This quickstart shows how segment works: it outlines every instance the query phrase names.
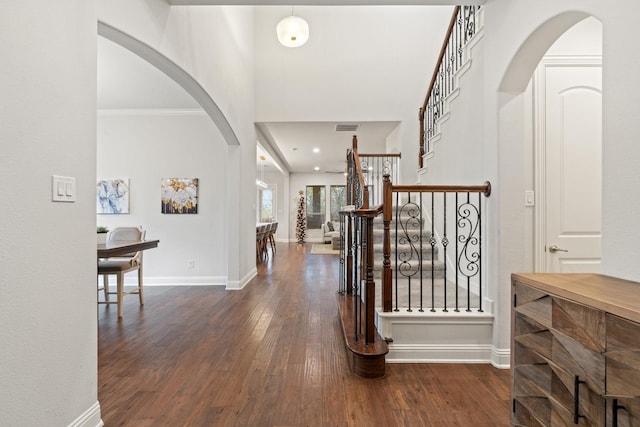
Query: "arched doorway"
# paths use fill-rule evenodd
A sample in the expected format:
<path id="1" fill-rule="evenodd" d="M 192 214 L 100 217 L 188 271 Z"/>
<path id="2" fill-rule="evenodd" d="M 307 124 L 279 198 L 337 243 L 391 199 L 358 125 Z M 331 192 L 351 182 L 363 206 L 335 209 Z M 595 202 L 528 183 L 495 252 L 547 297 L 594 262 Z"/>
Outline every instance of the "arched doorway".
<path id="1" fill-rule="evenodd" d="M 177 84 L 178 90 L 186 92 L 195 102 L 184 108 L 199 109 L 195 114 L 172 114 L 171 120 L 175 122 L 179 117 L 183 123 L 191 116 L 194 124 L 186 133 L 174 135 L 176 153 L 187 151 L 187 146 L 195 143 L 189 135 L 189 131 L 196 129 L 201 141 L 207 137 L 202 135 L 208 132 L 211 136 L 210 141 L 218 147 L 216 153 L 211 153 L 215 148 L 207 147 L 207 151 L 197 149 L 193 154 L 198 162 L 202 162 L 205 157 L 209 159 L 209 170 L 220 172 L 218 179 L 212 176 L 207 187 L 216 194 L 200 199 L 205 204 L 210 203 L 211 208 L 201 213 L 200 217 L 207 215 L 210 221 L 200 228 L 200 236 L 204 229 L 211 237 L 202 241 L 195 237 L 190 240 L 206 247 L 206 251 L 197 251 L 194 255 L 180 254 L 173 272 L 168 270 L 169 261 L 162 263 L 162 271 L 155 275 L 159 283 L 173 283 L 177 280 L 178 284 L 199 284 L 226 285 L 232 287 L 239 282 L 239 269 L 236 265 L 238 260 L 229 256 L 238 244 L 240 231 L 239 227 L 229 226 L 235 221 L 229 220 L 238 217 L 238 207 L 236 203 L 228 203 L 229 195 L 238 193 L 237 189 L 230 190 L 230 186 L 237 186 L 239 181 L 240 168 L 229 167 L 238 161 L 237 156 L 239 141 L 228 121 L 209 94 L 189 73 L 158 51 L 142 42 L 119 30 L 106 24 L 98 22 L 98 35 L 131 53 L 149 68 L 151 68 Z M 160 113 L 152 112 L 157 125 L 149 125 L 149 129 L 162 133 L 161 127 L 168 126 L 169 119 L 165 120 L 159 117 Z M 190 178 L 204 178 L 190 174 L 194 167 L 181 167 L 181 174 Z M 175 155 L 175 165 L 185 165 L 191 163 L 183 157 Z M 153 178 L 151 191 L 155 194 L 160 178 Z M 170 171 L 176 172 L 176 168 L 165 168 L 162 172 L 154 171 L 154 177 Z M 146 164 L 153 164 L 153 149 L 149 149 Z M 147 200 L 145 207 L 150 206 L 157 207 L 157 200 Z M 138 188 L 138 194 L 141 195 L 141 185 L 132 183 L 133 189 Z M 199 263 L 195 258 L 201 254 L 204 259 Z M 179 267 L 190 269 L 179 273 Z M 196 219 L 201 222 L 202 218 L 193 218 L 194 228 Z M 158 227 L 164 233 L 168 228 Z M 143 133 L 138 129 L 138 136 Z M 147 212 L 147 219 L 152 215 Z M 144 119 L 150 124 L 149 118 Z M 165 244 L 170 243 L 165 238 Z"/>
<path id="2" fill-rule="evenodd" d="M 545 54 L 535 72 L 530 86 L 533 100 L 533 158 L 528 160 L 532 165 L 534 181 L 532 188 L 535 195 L 534 218 L 534 263 L 536 271 L 561 273 L 582 272 L 599 272 L 601 261 L 602 115 L 602 25 L 596 18 L 588 18 L 573 26 L 556 41 Z"/>
<path id="3" fill-rule="evenodd" d="M 524 212 L 524 230 L 517 230 L 521 235 L 522 239 L 517 239 L 512 236 L 506 240 L 513 242 L 524 242 L 525 247 L 516 251 L 525 255 L 524 270 L 531 271 L 542 271 L 546 269 L 543 255 L 545 248 L 554 244 L 543 237 L 545 224 L 538 222 L 545 212 L 537 210 L 544 204 L 539 197 L 545 195 L 541 186 L 545 179 L 539 177 L 539 172 L 535 169 L 540 163 L 540 153 L 536 154 L 534 138 L 545 127 L 534 121 L 535 115 L 541 112 L 534 112 L 535 83 L 531 85 L 531 80 L 545 55 L 554 44 L 572 27 L 590 17 L 582 12 L 566 12 L 546 21 L 529 36 L 512 59 L 500 85 L 500 103 L 498 111 L 499 157 L 499 167 L 503 188 L 507 182 L 508 194 L 503 194 L 503 207 L 508 210 L 523 203 L 527 206 Z M 504 264 L 503 268 L 508 271 L 514 271 L 514 267 Z M 523 188 L 527 190 L 523 195 L 518 188 Z M 553 255 L 564 255 L 564 252 L 557 252 Z M 524 269 L 521 264 L 516 269 Z M 560 250 L 564 248 L 556 243 Z M 601 42 L 601 35 L 597 36 Z"/>

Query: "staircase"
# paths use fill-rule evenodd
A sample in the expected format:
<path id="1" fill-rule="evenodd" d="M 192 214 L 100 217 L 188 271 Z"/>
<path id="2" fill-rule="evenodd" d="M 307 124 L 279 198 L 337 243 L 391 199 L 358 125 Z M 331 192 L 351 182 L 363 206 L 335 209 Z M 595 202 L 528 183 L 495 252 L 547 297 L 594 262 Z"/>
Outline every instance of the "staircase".
<path id="1" fill-rule="evenodd" d="M 351 351 L 352 369 L 358 375 L 376 377 L 384 375 L 384 364 L 408 362 L 489 363 L 504 365 L 509 355 L 499 354 L 493 346 L 494 302 L 486 298 L 489 284 L 484 283 L 482 267 L 487 254 L 483 254 L 482 236 L 484 211 L 481 200 L 491 194 L 491 185 L 487 182 L 482 185 L 398 185 L 397 163 L 392 177 L 385 171 L 377 171 L 362 166 L 355 136 L 352 149 L 347 154 L 347 203 L 353 209 L 341 213 L 341 267 L 338 303 L 347 348 Z M 418 176 L 421 182 L 428 172 L 422 160 L 433 161 L 434 143 L 440 139 L 441 126 L 447 119 L 450 102 L 458 96 L 459 77 L 470 69 L 471 49 L 482 38 L 482 6 L 457 6 L 454 11 L 440 56 L 420 114 L 420 148 Z M 367 155 L 373 158 L 386 155 Z"/>
<path id="2" fill-rule="evenodd" d="M 414 218 L 400 215 L 400 222 L 392 217 L 390 235 L 391 239 L 390 264 L 392 272 L 392 310 L 388 312 L 383 311 L 382 299 L 384 230 L 382 217 L 374 219 L 374 268 L 376 319 L 376 327 L 381 336 L 388 341 L 389 352 L 385 356 L 386 363 L 433 362 L 486 362 L 492 359 L 493 307 L 478 312 L 480 305 L 480 294 L 472 288 L 470 293 L 465 287 L 456 284 L 451 278 L 453 267 L 443 260 L 441 246 L 431 246 L 432 231 L 427 229 L 425 220 L 414 222 L 415 227 L 395 230 L 395 223 L 405 223 Z M 435 241 L 441 240 L 434 236 Z"/>

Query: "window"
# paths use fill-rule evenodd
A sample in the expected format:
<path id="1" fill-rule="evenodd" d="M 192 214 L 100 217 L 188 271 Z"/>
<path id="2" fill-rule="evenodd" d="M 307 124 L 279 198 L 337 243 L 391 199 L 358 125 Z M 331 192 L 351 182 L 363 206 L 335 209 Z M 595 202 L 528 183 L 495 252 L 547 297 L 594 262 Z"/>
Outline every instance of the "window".
<path id="1" fill-rule="evenodd" d="M 258 189 L 258 215 L 257 222 L 275 222 L 275 211 L 274 207 L 275 195 L 275 186 L 270 185 L 268 188 L 262 188 Z"/>
<path id="2" fill-rule="evenodd" d="M 325 186 L 306 186 L 306 207 L 307 229 L 320 229 L 325 220 L 326 214 Z"/>
<path id="3" fill-rule="evenodd" d="M 345 209 L 346 203 L 346 186 L 342 185 L 332 185 L 330 188 L 330 221 L 339 221 L 339 212 Z"/>

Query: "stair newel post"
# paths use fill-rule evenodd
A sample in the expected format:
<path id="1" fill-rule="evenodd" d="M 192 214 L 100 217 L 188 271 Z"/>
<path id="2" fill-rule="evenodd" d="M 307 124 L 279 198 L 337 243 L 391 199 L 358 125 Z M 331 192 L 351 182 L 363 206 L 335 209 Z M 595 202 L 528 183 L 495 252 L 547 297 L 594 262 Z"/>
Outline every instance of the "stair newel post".
<path id="1" fill-rule="evenodd" d="M 425 141 L 424 120 L 424 116 L 425 110 L 421 107 L 419 110 L 419 139 L 420 137 L 419 146 L 419 168 L 423 168 L 423 157 L 425 153 L 425 146 L 424 139 Z"/>
<path id="2" fill-rule="evenodd" d="M 390 224 L 392 217 L 392 185 L 389 174 L 385 174 L 383 178 L 383 222 L 384 226 L 383 243 L 383 262 L 382 285 L 382 290 L 383 312 L 392 312 L 392 272 L 390 258 L 391 243 L 390 242 Z"/>
<path id="3" fill-rule="evenodd" d="M 365 312 L 365 343 L 367 344 L 374 343 L 376 331 L 375 324 L 375 283 L 373 278 L 374 256 L 373 233 L 373 222 L 375 215 L 370 212 L 366 217 L 366 239 L 368 243 L 366 249 L 366 280 L 365 285 L 366 289 Z"/>
<path id="4" fill-rule="evenodd" d="M 350 214 L 346 216 L 347 224 L 346 243 L 345 247 L 347 252 L 346 261 L 346 275 L 347 279 L 346 284 L 346 292 L 349 296 L 353 294 L 353 253 L 354 249 L 353 242 L 353 216 Z"/>
<path id="5" fill-rule="evenodd" d="M 365 185 L 362 190 L 363 197 L 362 206 L 359 208 L 365 209 L 369 209 L 369 188 Z"/>

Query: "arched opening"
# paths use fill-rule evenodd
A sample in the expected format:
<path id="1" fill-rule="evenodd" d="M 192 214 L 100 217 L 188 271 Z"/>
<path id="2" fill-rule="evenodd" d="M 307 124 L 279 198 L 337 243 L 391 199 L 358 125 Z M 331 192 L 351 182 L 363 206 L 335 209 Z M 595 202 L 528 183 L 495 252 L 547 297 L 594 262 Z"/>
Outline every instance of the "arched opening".
<path id="1" fill-rule="evenodd" d="M 222 134 L 229 145 L 239 145 L 239 141 L 231 126 L 222 112 L 215 102 L 201 85 L 189 74 L 185 70 L 153 48 L 121 31 L 109 25 L 102 22 L 98 22 L 98 35 L 106 38 L 129 50 L 154 66 L 159 70 L 164 73 L 176 82 L 200 104 L 203 109 L 211 118 Z"/>
<path id="2" fill-rule="evenodd" d="M 499 126 L 499 166 L 502 188 L 503 206 L 524 206 L 523 229 L 512 231 L 519 237 L 507 240 L 514 246 L 517 242 L 525 242 L 525 246 L 516 249 L 521 255 L 519 265 L 503 265 L 504 270 L 517 271 L 575 271 L 580 268 L 599 270 L 591 261 L 580 261 L 583 266 L 574 266 L 572 270 L 557 260 L 567 256 L 562 251 L 552 254 L 553 259 L 549 259 L 548 247 L 555 245 L 561 250 L 563 243 L 547 238 L 547 228 L 552 221 L 546 211 L 561 210 L 551 204 L 550 189 L 557 188 L 565 191 L 566 179 L 569 173 L 591 173 L 597 175 L 598 183 L 593 185 L 590 194 L 596 194 L 593 200 L 600 204 L 600 175 L 586 170 L 583 159 L 578 167 L 569 165 L 561 177 L 551 174 L 547 178 L 548 158 L 561 158 L 565 161 L 576 155 L 576 150 L 568 151 L 570 147 L 554 147 L 550 144 L 565 144 L 566 141 L 552 141 L 553 136 L 562 133 L 559 138 L 571 137 L 571 133 L 564 129 L 560 132 L 552 127 L 573 126 L 575 136 L 585 129 L 584 123 L 558 123 L 571 114 L 566 110 L 579 99 L 581 103 L 575 110 L 584 113 L 587 102 L 598 109 L 589 121 L 591 132 L 581 135 L 579 151 L 594 145 L 593 151 L 597 151 L 601 142 L 601 99 L 599 89 L 601 82 L 601 55 L 602 33 L 600 21 L 581 12 L 567 12 L 546 21 L 532 33 L 514 56 L 501 82 L 498 114 Z M 557 86 L 558 82 L 549 83 L 542 75 L 545 69 L 553 71 L 547 78 L 559 79 L 561 73 L 567 84 L 554 95 L 549 88 Z M 576 31 L 590 31 L 597 33 L 592 37 L 575 37 Z M 583 82 L 585 72 L 591 73 L 590 78 L 597 81 L 592 85 Z M 584 137 L 597 136 L 597 141 L 592 144 L 584 144 Z M 600 45 L 591 50 L 585 38 Z M 589 157 L 590 161 L 597 157 L 600 167 L 601 159 L 598 152 Z M 590 232 L 573 232 L 582 238 Z M 572 251 L 571 257 L 578 259 L 577 251 Z M 555 101 L 554 110 L 548 106 Z"/>
<path id="3" fill-rule="evenodd" d="M 175 284 L 226 285 L 232 281 L 229 252 L 233 242 L 238 240 L 236 227 L 225 226 L 230 218 L 237 217 L 237 206 L 227 202 L 231 194 L 238 194 L 228 188 L 238 182 L 239 169 L 230 167 L 239 148 L 239 141 L 230 125 L 214 101 L 199 83 L 179 66 L 151 47 L 108 25 L 99 22 L 98 29 L 99 39 L 128 57 L 148 73 L 135 74 L 129 87 L 144 86 L 148 89 L 137 93 L 149 94 L 154 85 L 145 85 L 140 77 L 152 75 L 174 89 L 167 98 L 182 94 L 179 103 L 155 103 L 161 96 L 148 103 L 141 100 L 130 107 L 106 107 L 98 112 L 98 159 L 97 178 L 128 178 L 130 182 L 131 215 L 98 216 L 98 225 L 142 225 L 148 230 L 147 235 L 161 240 L 160 249 L 147 255 L 146 284 Z M 160 188 L 162 180 L 171 178 L 199 178 L 198 215 L 180 219 L 172 215 L 160 214 Z M 117 161 L 123 167 L 112 167 Z"/>

